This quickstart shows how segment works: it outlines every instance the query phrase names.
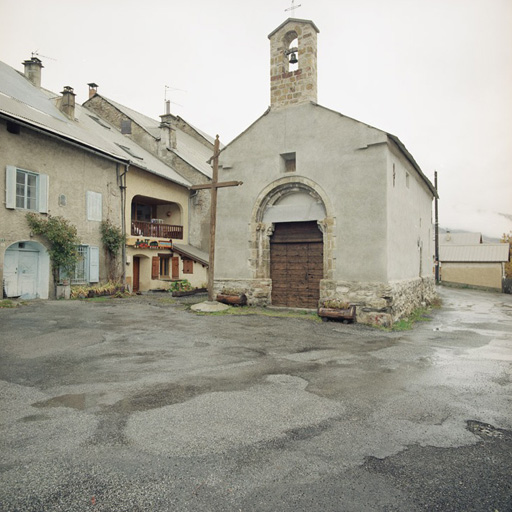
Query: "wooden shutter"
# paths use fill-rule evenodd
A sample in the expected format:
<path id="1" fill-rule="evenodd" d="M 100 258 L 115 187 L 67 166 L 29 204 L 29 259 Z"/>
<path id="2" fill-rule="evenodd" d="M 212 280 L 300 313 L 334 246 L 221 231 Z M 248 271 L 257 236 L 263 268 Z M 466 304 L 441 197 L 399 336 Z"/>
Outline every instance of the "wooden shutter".
<path id="1" fill-rule="evenodd" d="M 160 259 L 158 256 L 154 256 L 153 258 L 152 256 L 152 274 L 151 278 L 154 279 L 158 279 L 159 277 L 160 263 Z"/>
<path id="2" fill-rule="evenodd" d="M 89 283 L 95 283 L 99 282 L 99 248 L 94 246 L 89 246 L 89 252 L 88 250 L 89 260 Z"/>
<path id="3" fill-rule="evenodd" d="M 16 203 L 16 167 L 7 165 L 6 170 L 6 208 L 11 209 L 15 209 Z"/>
<path id="4" fill-rule="evenodd" d="M 176 257 L 176 256 L 172 258 L 172 279 L 179 279 L 179 257 Z"/>
<path id="5" fill-rule="evenodd" d="M 193 274 L 193 260 L 189 259 L 183 259 L 183 273 L 186 274 Z"/>

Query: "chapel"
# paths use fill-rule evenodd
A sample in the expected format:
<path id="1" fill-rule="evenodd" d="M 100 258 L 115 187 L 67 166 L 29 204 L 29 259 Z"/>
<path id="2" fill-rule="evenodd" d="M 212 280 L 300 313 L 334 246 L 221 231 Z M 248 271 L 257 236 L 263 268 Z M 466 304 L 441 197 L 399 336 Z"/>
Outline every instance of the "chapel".
<path id="1" fill-rule="evenodd" d="M 242 180 L 242 187 L 224 189 L 218 196 L 215 283 L 215 292 L 219 293 L 229 288 L 245 293 L 249 304 L 314 309 L 329 301 L 335 300 L 356 306 L 357 322 L 381 325 L 390 325 L 423 303 L 428 303 L 434 298 L 432 205 L 436 190 L 403 144 L 396 136 L 317 104 L 317 38 L 319 30 L 311 20 L 289 18 L 270 34 L 270 106 L 265 113 L 221 151 L 219 159 L 219 180 Z"/>

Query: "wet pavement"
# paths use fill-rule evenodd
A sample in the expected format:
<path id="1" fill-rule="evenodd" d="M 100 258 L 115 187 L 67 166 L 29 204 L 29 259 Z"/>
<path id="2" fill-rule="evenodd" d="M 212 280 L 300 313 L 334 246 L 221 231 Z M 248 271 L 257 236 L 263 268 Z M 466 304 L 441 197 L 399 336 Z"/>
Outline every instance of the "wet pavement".
<path id="1" fill-rule="evenodd" d="M 0 510 L 5 511 L 403 511 L 512 511 L 512 295 L 441 288 L 443 307 L 432 312 L 431 320 L 405 332 L 385 332 L 358 325 L 314 322 L 306 319 L 253 316 L 197 315 L 186 308 L 194 298 L 173 302 L 157 295 L 97 302 L 63 301 L 36 301 L 27 306 L 0 310 Z"/>

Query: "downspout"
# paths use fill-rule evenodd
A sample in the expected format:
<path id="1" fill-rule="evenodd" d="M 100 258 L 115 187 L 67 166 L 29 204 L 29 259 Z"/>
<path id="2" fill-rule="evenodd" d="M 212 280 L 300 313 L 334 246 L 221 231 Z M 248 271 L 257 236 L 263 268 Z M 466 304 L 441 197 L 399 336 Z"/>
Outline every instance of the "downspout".
<path id="1" fill-rule="evenodd" d="M 126 187 L 126 175 L 129 169 L 129 164 L 124 164 L 124 172 L 120 175 L 120 164 L 117 164 L 117 170 L 118 180 L 121 196 L 121 224 L 122 234 L 125 239 L 125 243 L 122 244 L 122 281 L 123 285 L 126 285 Z"/>
<path id="2" fill-rule="evenodd" d="M 434 185 L 436 193 L 435 200 L 435 257 L 434 255 L 435 263 L 435 283 L 439 285 L 440 279 L 439 256 L 439 228 L 438 205 L 438 188 L 437 171 L 435 171 L 434 176 Z"/>

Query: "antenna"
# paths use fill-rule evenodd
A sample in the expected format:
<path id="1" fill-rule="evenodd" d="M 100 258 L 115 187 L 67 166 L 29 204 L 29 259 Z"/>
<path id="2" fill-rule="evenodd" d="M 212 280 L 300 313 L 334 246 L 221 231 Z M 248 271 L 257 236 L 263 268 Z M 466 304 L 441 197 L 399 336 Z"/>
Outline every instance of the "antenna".
<path id="1" fill-rule="evenodd" d="M 51 57 L 40 54 L 38 50 L 34 50 L 36 51 L 31 52 L 32 58 L 35 57 L 42 57 L 46 59 L 53 60 L 51 61 L 56 61 L 58 60 Z"/>
<path id="2" fill-rule="evenodd" d="M 295 4 L 295 0 L 292 0 L 292 3 L 290 8 L 285 9 L 285 13 L 287 11 L 291 11 L 292 18 L 295 14 L 294 12 L 297 8 L 301 7 L 301 4 L 300 4 L 296 6 L 293 4 Z"/>
<path id="3" fill-rule="evenodd" d="M 167 103 L 167 92 L 173 90 L 171 91 L 176 91 L 187 92 L 187 91 L 177 88 L 171 87 L 167 85 L 164 85 L 164 101 L 166 105 Z M 183 107 L 184 106 L 180 104 L 169 100 L 169 103 L 172 103 L 179 106 Z"/>

